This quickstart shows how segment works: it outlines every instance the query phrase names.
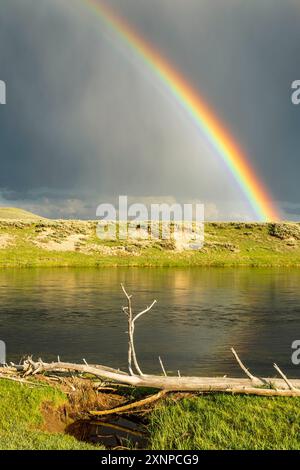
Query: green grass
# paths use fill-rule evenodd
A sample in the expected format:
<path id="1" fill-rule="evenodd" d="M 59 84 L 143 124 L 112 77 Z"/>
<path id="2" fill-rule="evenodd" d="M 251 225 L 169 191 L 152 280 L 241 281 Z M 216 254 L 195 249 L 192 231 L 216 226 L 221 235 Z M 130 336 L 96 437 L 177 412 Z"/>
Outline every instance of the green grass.
<path id="1" fill-rule="evenodd" d="M 149 426 L 150 438 L 148 448 L 155 450 L 253 449 L 289 449 L 300 450 L 300 398 L 272 398 L 248 396 L 236 396 L 221 394 L 216 394 L 185 399 L 176 403 L 170 399 L 160 405 L 149 415 Z M 31 387 L 6 380 L 0 380 L 0 450 L 93 450 L 102 448 L 81 442 L 70 436 L 62 433 L 43 432 L 44 420 L 41 410 L 44 402 L 54 409 L 66 403 L 66 396 L 60 390 L 47 386 Z M 137 390 L 138 395 L 142 392 Z"/>
<path id="2" fill-rule="evenodd" d="M 28 221 L 43 220 L 43 218 L 37 215 L 32 213 L 25 210 L 20 209 L 11 207 L 0 207 L 0 219 L 5 220 L 19 220 Z"/>
<path id="3" fill-rule="evenodd" d="M 186 399 L 175 404 L 170 401 L 156 409 L 150 416 L 150 448 L 157 450 L 207 450 L 214 449 L 227 450 L 245 449 L 258 450 L 276 449 L 280 450 L 289 449 L 300 450 L 300 398 L 272 398 L 248 396 L 236 396 L 221 394 Z"/>
<path id="4" fill-rule="evenodd" d="M 68 435 L 61 433 L 51 433 L 41 430 L 43 425 L 43 417 L 41 411 L 42 404 L 46 402 L 51 404 L 51 406 L 56 407 L 63 404 L 66 400 L 66 396 L 58 390 L 51 387 L 35 387 L 31 388 L 27 385 L 23 385 L 15 382 L 0 379 L 0 449 L 3 450 L 66 450 L 95 449 L 95 447 L 84 443 L 79 442 L 74 438 Z"/>
<path id="5" fill-rule="evenodd" d="M 205 243 L 203 249 L 196 251 L 177 251 L 164 246 L 160 241 L 113 240 L 107 241 L 99 240 L 96 235 L 96 222 L 82 221 L 30 221 L 29 220 L 0 220 L 0 267 L 113 267 L 120 266 L 153 267 L 188 267 L 192 266 L 223 267 L 247 266 L 254 267 L 287 267 L 300 266 L 300 224 L 216 223 L 205 223 Z M 74 235 L 78 237 L 76 244 L 64 251 L 60 249 Z"/>

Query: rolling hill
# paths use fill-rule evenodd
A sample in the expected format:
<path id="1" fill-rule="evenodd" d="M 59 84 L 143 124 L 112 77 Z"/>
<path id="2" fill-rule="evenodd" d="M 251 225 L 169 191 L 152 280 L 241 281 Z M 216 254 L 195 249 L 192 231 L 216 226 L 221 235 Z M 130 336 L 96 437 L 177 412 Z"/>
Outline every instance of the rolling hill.
<path id="1" fill-rule="evenodd" d="M 0 207 L 0 220 L 14 220 L 31 221 L 44 220 L 46 219 L 42 217 L 25 210 L 11 207 Z"/>

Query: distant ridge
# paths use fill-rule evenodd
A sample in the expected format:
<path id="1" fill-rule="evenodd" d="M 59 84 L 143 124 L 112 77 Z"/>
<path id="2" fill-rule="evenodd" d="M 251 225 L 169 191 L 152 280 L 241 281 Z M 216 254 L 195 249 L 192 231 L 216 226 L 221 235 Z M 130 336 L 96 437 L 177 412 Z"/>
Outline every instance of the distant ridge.
<path id="1" fill-rule="evenodd" d="M 193 266 L 226 267 L 294 267 L 300 268 L 300 223 L 252 223 L 240 222 L 222 223 L 214 222 L 205 224 L 205 232 L 204 245 L 198 249 L 186 250 L 182 242 L 179 247 L 172 238 L 166 240 L 147 238 L 142 231 L 140 239 L 135 236 L 124 240 L 115 236 L 111 239 L 97 237 L 98 221 L 68 220 L 54 220 L 40 217 L 27 211 L 14 208 L 0 207 L 0 270 L 4 267 L 97 267 L 169 267 L 189 267 Z M 142 225 L 139 230 L 143 230 Z"/>
<path id="2" fill-rule="evenodd" d="M 20 220 L 31 221 L 42 220 L 46 220 L 46 219 L 42 217 L 25 210 L 17 208 L 9 207 L 0 207 L 0 220 Z"/>

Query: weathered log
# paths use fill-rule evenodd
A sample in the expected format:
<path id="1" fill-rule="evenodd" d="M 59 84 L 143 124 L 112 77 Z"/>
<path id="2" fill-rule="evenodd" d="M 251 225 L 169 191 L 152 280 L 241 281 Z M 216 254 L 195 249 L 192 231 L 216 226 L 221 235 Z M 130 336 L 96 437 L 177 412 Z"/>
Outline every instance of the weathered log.
<path id="1" fill-rule="evenodd" d="M 149 375 L 140 376 L 127 374 L 121 371 L 99 366 L 94 366 L 83 364 L 77 364 L 61 362 L 46 363 L 44 362 L 33 362 L 32 360 L 24 362 L 23 371 L 31 374 L 38 369 L 38 373 L 48 372 L 71 371 L 88 374 L 120 384 L 126 384 L 136 387 L 155 388 L 168 391 L 190 391 L 206 393 L 212 393 L 217 392 L 237 394 L 249 394 L 265 396 L 300 396 L 300 379 L 288 380 L 293 387 L 292 391 L 285 380 L 281 378 L 262 378 L 265 387 L 269 386 L 269 388 L 264 388 L 253 385 L 253 381 L 247 378 L 207 377 L 185 377 Z"/>

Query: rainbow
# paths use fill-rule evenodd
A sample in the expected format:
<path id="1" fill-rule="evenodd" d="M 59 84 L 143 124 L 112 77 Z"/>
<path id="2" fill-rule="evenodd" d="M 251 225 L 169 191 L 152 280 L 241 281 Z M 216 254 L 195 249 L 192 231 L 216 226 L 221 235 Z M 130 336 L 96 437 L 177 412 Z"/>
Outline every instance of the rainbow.
<path id="1" fill-rule="evenodd" d="M 257 217 L 261 221 L 276 221 L 281 219 L 269 194 L 249 163 L 246 156 L 204 100 L 187 82 L 184 77 L 149 44 L 122 18 L 110 7 L 101 0 L 83 0 L 92 7 L 109 29 L 113 31 L 126 46 L 142 59 L 144 63 L 161 81 L 188 114 L 196 126 L 206 137 L 210 143 L 228 167 L 249 202 Z"/>

